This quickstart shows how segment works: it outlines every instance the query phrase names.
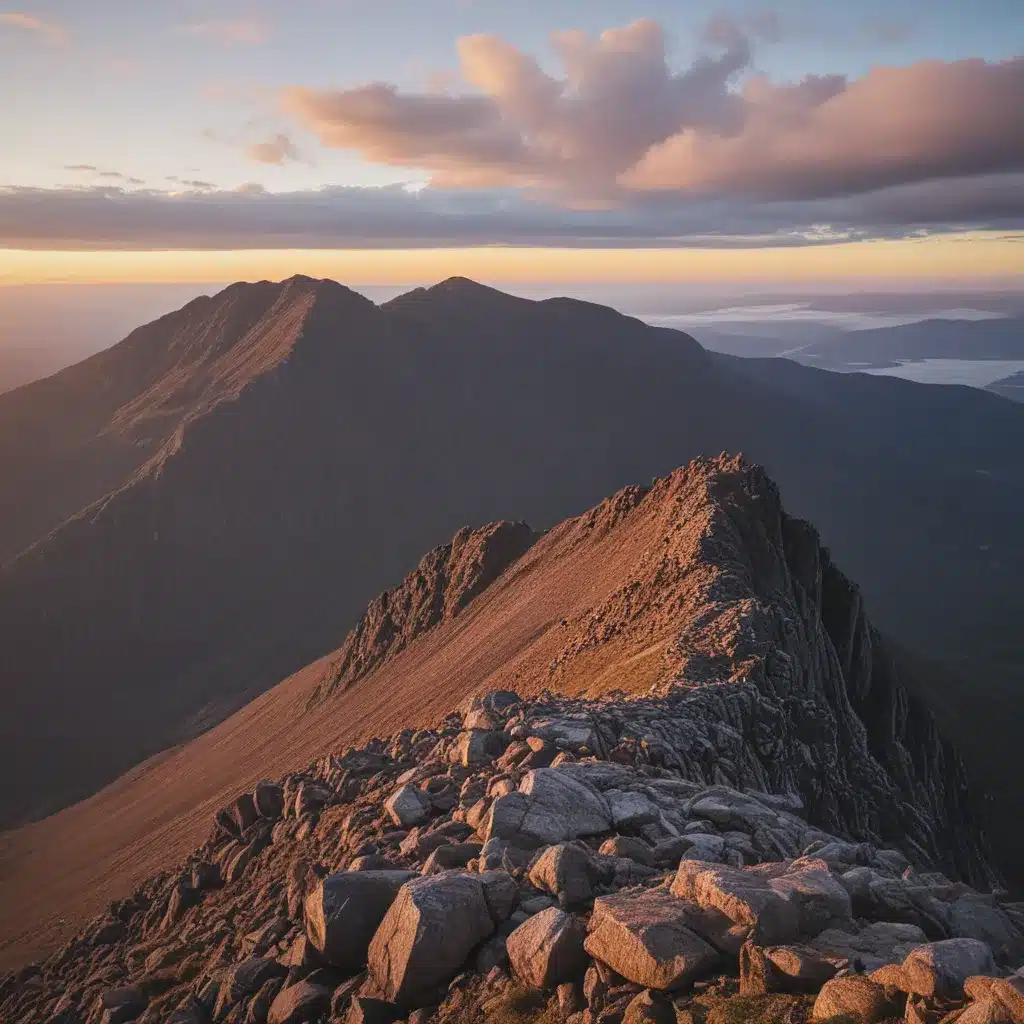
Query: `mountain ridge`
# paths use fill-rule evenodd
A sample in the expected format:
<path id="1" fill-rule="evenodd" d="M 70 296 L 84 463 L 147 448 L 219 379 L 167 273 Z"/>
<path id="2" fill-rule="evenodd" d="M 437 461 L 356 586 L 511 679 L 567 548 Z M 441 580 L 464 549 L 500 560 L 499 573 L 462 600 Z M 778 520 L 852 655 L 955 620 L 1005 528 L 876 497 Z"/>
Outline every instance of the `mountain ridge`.
<path id="1" fill-rule="evenodd" d="M 542 700 L 583 701 L 612 732 L 593 738 L 607 757 L 645 764 L 705 783 L 801 795 L 811 821 L 830 831 L 878 842 L 899 840 L 921 866 L 934 865 L 983 885 L 995 878 L 957 754 L 937 734 L 930 714 L 901 689 L 898 667 L 866 619 L 856 587 L 834 568 L 813 527 L 784 513 L 777 488 L 759 467 L 725 456 L 695 462 L 648 487 L 630 487 L 536 538 L 516 528 L 514 551 L 528 544 L 454 616 L 442 616 L 347 685 L 326 692 L 352 642 L 281 683 L 208 733 L 130 773 L 108 789 L 44 822 L 4 835 L 0 848 L 6 879 L 0 922 L 3 959 L 56 942 L 103 903 L 197 844 L 214 812 L 240 789 L 371 737 L 431 728 L 461 703 L 488 690 L 511 688 Z M 436 573 L 420 589 L 424 608 L 443 604 L 448 582 Z M 417 570 L 396 592 L 416 592 Z M 462 547 L 474 535 L 460 532 Z"/>

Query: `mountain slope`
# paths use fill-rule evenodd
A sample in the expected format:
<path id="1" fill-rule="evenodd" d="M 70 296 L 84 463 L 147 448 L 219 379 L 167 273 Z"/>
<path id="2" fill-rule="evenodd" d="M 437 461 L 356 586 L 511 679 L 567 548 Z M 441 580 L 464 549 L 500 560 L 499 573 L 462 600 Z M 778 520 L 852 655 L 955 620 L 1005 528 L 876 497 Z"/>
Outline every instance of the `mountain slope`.
<path id="1" fill-rule="evenodd" d="M 314 292 L 311 280 L 297 278 L 280 286 L 267 283 L 232 286 L 213 298 L 199 297 L 179 310 L 134 331 L 124 341 L 58 373 L 15 390 L 0 401 L 0 476 L 6 484 L 0 494 L 0 564 L 118 486 L 155 456 L 185 423 L 238 394 L 247 384 L 286 358 Z"/>
<path id="2" fill-rule="evenodd" d="M 81 396 L 68 404 L 80 420 L 130 448 L 135 465 L 126 482 L 0 570 L 0 618 L 5 624 L 0 769 L 25 779 L 1 797 L 0 822 L 33 818 L 88 794 L 141 759 L 191 736 L 338 643 L 371 597 L 465 523 L 512 517 L 546 527 L 637 478 L 647 480 L 704 451 L 745 450 L 778 477 L 794 510 L 818 523 L 868 595 L 880 624 L 911 644 L 959 666 L 984 656 L 986 678 L 1024 661 L 1016 635 L 1024 554 L 1016 521 L 1024 500 L 1024 409 L 986 394 L 865 378 L 843 378 L 777 361 L 755 377 L 743 361 L 710 355 L 683 333 L 653 328 L 601 307 L 564 299 L 530 302 L 458 279 L 377 306 L 331 282 L 296 279 L 282 284 L 238 285 L 145 329 L 110 359 L 114 396 L 95 407 L 81 367 L 67 371 Z M 32 465 L 49 487 L 70 457 L 60 447 Z M 23 389 L 0 399 L 0 425 L 26 415 Z"/>
<path id="3" fill-rule="evenodd" d="M 928 711 L 901 686 L 899 661 L 869 624 L 858 589 L 835 568 L 812 527 L 783 513 L 778 491 L 760 468 L 724 457 L 696 462 L 647 488 L 629 487 L 577 518 L 559 524 L 530 546 L 456 615 L 423 622 L 395 654 L 386 635 L 375 645 L 365 641 L 380 618 L 380 603 L 371 606 L 340 649 L 280 684 L 207 734 L 137 769 L 88 801 L 4 837 L 0 934 L 8 961 L 51 946 L 103 903 L 198 844 L 217 808 L 262 777 L 273 777 L 372 736 L 434 726 L 470 696 L 494 689 L 632 700 L 623 707 L 599 704 L 590 709 L 594 721 L 608 719 L 611 735 L 590 740 L 614 759 L 670 768 L 689 779 L 801 795 L 813 823 L 860 839 L 895 842 L 917 859 L 983 884 L 992 877 L 958 756 L 938 734 Z M 427 581 L 418 569 L 392 594 L 421 594 L 425 605 L 443 605 L 450 590 L 442 573 Z M 340 665 L 357 642 L 375 667 L 331 690 Z M 487 537 L 526 534 L 510 524 L 460 536 L 447 551 L 479 548 Z"/>

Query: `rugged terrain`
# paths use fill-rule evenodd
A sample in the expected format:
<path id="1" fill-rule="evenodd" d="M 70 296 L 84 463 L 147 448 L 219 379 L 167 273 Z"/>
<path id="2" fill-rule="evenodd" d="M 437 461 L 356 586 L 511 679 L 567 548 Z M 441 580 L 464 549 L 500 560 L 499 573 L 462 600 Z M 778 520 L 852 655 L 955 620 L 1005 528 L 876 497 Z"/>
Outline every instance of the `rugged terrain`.
<path id="1" fill-rule="evenodd" d="M 526 301 L 459 279 L 376 305 L 333 282 L 299 279 L 234 286 L 141 328 L 115 347 L 51 378 L 0 396 L 0 618 L 3 623 L 0 771 L 21 781 L 0 793 L 0 824 L 37 819 L 90 794 L 146 758 L 192 738 L 286 676 L 336 647 L 372 598 L 463 525 L 510 517 L 544 529 L 631 482 L 651 480 L 699 453 L 741 449 L 765 464 L 785 489 L 791 507 L 825 531 L 838 558 L 865 589 L 880 627 L 986 688 L 952 687 L 932 701 L 1008 802 L 1020 798 L 999 765 L 1016 740 L 1008 724 L 1021 663 L 1019 582 L 1024 564 L 1018 520 L 1024 501 L 1024 408 L 978 392 L 827 374 L 774 359 L 759 367 L 707 353 L 683 333 L 652 328 L 606 308 L 568 300 Z"/>
<path id="2" fill-rule="evenodd" d="M 939 737 L 930 714 L 901 687 L 898 665 L 867 621 L 857 588 L 833 565 L 811 525 L 783 513 L 778 491 L 760 468 L 724 457 L 694 463 L 647 488 L 630 488 L 536 540 L 522 524 L 495 524 L 431 553 L 405 582 L 375 601 L 338 653 L 310 669 L 302 731 L 308 735 L 325 716 L 348 721 L 367 692 L 377 714 L 362 729 L 405 719 L 401 731 L 326 754 L 274 781 L 259 778 L 204 821 L 204 839 L 174 867 L 132 884 L 50 956 L 0 980 L 0 1015 L 6 1021 L 298 1024 L 316 1021 L 381 1022 L 570 1020 L 576 1024 L 833 1020 L 1019 1024 L 1024 1014 L 1024 910 L 998 884 L 957 754 Z M 238 721 L 221 743 L 267 742 Z M 404 707 L 389 701 L 388 670 L 404 679 Z M 461 701 L 463 708 L 420 723 L 427 711 Z M 576 603 L 557 585 L 574 566 Z M 513 608 L 529 620 L 506 637 Z M 515 678 L 522 693 L 486 689 Z"/>
<path id="3" fill-rule="evenodd" d="M 4 960 L 11 965 L 66 941 L 90 914 L 201 844 L 218 809 L 262 778 L 276 777 L 328 756 L 312 774 L 321 782 L 335 780 L 328 757 L 355 742 L 372 752 L 401 751 L 365 794 L 378 815 L 393 779 L 410 767 L 450 772 L 435 743 L 455 739 L 455 720 L 435 731 L 452 709 L 475 695 L 502 688 L 535 698 L 523 711 L 531 720 L 576 718 L 578 730 L 566 736 L 577 755 L 585 745 L 601 760 L 645 765 L 669 779 L 796 796 L 810 824 L 842 837 L 901 848 L 912 862 L 989 889 L 995 875 L 959 758 L 939 734 L 929 712 L 901 684 L 902 663 L 871 628 L 858 590 L 833 564 L 810 525 L 785 515 L 775 486 L 758 467 L 724 457 L 696 462 L 647 488 L 631 487 L 537 538 L 523 524 L 507 523 L 459 533 L 452 543 L 430 553 L 406 580 L 374 601 L 340 648 L 261 697 L 209 733 L 140 767 L 91 799 L 3 838 L 0 920 Z M 484 742 L 479 771 L 503 754 L 503 741 L 483 735 L 465 741 Z M 336 843 L 338 822 L 308 827 L 306 837 Z M 415 729 L 434 729 L 425 743 L 409 747 Z M 451 767 L 452 785 L 461 786 L 469 774 Z M 538 723 L 518 739 L 546 738 Z M 402 732 L 396 745 L 372 739 Z"/>

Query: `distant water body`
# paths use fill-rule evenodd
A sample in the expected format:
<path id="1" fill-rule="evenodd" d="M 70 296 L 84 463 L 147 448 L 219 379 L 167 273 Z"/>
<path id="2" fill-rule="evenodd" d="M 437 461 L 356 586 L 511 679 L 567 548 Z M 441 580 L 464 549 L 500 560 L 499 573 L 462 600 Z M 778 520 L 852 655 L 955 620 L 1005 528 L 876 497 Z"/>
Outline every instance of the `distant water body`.
<path id="1" fill-rule="evenodd" d="M 859 371 L 875 375 L 893 376 L 921 383 L 954 384 L 983 388 L 1008 377 L 1024 369 L 1024 360 L 965 360 L 930 358 L 916 361 L 903 361 L 900 366 L 883 368 L 867 369 Z"/>
<path id="2" fill-rule="evenodd" d="M 803 303 L 786 303 L 772 305 L 732 306 L 698 312 L 640 315 L 640 319 L 657 326 L 680 328 L 723 327 L 730 325 L 777 325 L 781 323 L 817 325 L 850 331 L 899 326 L 929 319 L 940 319 L 974 321 L 1003 318 L 1003 314 L 979 309 L 957 308 L 916 313 L 895 314 L 822 310 Z"/>

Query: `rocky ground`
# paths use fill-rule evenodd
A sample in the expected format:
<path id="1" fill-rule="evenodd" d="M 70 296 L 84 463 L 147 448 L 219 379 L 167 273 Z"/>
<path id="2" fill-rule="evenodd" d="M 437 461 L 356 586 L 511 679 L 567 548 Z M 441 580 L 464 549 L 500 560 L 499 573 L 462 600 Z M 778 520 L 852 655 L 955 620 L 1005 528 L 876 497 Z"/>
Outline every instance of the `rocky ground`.
<path id="1" fill-rule="evenodd" d="M 450 715 L 437 730 L 408 731 L 321 759 L 304 772 L 260 783 L 218 814 L 209 839 L 177 869 L 159 874 L 111 906 L 53 957 L 5 976 L 0 985 L 0 1017 L 4 1022 L 263 1024 L 567 1020 L 577 1024 L 800 1022 L 840 1018 L 922 1024 L 1024 1023 L 1024 955 L 1024 907 L 1001 892 L 981 893 L 878 839 L 815 827 L 798 792 L 772 794 L 707 780 L 695 767 L 666 766 L 664 750 L 641 739 L 653 722 L 684 724 L 691 695 L 589 701 L 546 695 L 533 701 L 497 691 Z"/>

